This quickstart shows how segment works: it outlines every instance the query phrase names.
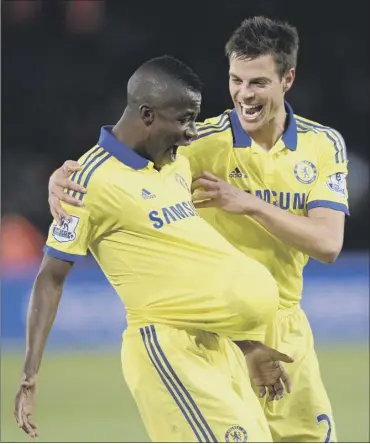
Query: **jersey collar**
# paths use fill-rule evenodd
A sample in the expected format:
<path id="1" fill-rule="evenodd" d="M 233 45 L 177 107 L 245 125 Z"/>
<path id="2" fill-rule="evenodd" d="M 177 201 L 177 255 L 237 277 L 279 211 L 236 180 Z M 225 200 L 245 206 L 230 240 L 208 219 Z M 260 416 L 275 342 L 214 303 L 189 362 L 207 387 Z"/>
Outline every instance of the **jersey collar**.
<path id="1" fill-rule="evenodd" d="M 136 170 L 142 169 L 149 165 L 149 160 L 142 157 L 122 142 L 115 138 L 112 133 L 113 126 L 102 126 L 98 144 L 124 164 Z"/>
<path id="2" fill-rule="evenodd" d="M 230 119 L 234 142 L 233 147 L 250 147 L 252 144 L 252 139 L 248 134 L 242 127 L 235 109 L 230 112 Z M 282 140 L 286 147 L 293 151 L 297 149 L 297 127 L 292 108 L 286 101 L 285 104 L 285 109 L 287 113 L 288 125 L 286 130 L 282 136 Z"/>

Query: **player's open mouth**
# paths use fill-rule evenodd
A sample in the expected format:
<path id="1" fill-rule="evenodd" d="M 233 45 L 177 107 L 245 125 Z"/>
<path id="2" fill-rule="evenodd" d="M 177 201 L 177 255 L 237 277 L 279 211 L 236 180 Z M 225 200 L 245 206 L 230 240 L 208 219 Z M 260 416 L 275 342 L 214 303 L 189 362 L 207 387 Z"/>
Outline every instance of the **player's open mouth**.
<path id="1" fill-rule="evenodd" d="M 240 106 L 242 114 L 245 120 L 249 121 L 253 121 L 257 119 L 261 113 L 263 109 L 263 105 L 247 105 L 240 103 Z"/>

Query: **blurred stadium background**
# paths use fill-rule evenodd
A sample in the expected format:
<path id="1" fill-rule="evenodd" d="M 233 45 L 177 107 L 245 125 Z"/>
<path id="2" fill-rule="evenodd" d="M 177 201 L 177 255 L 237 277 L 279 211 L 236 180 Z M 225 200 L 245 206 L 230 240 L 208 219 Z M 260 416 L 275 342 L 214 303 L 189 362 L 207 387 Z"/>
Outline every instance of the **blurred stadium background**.
<path id="1" fill-rule="evenodd" d="M 191 65 L 205 82 L 204 101 L 201 117 L 216 115 L 232 105 L 228 95 L 227 61 L 223 55 L 224 42 L 244 17 L 261 14 L 288 20 L 298 27 L 301 39 L 301 49 L 296 83 L 288 98 L 296 113 L 338 129 L 346 139 L 350 163 L 349 187 L 351 215 L 347 222 L 344 250 L 339 260 L 330 266 L 311 261 L 306 270 L 303 304 L 312 323 L 322 370 L 333 404 L 340 441 L 345 442 L 369 442 L 369 146 L 367 137 L 369 124 L 368 27 L 365 1 L 353 0 L 349 3 L 313 1 L 308 2 L 263 0 L 256 2 L 247 0 L 220 2 L 153 2 L 72 0 L 68 1 L 13 0 L 2 2 L 2 270 L 1 324 L 2 345 L 1 366 L 1 442 L 22 442 L 26 437 L 16 427 L 12 416 L 13 399 L 21 374 L 26 306 L 50 220 L 47 204 L 47 181 L 51 172 L 67 158 L 75 159 L 96 142 L 101 124 L 116 123 L 124 107 L 126 81 L 134 69 L 146 59 L 166 53 L 179 57 Z M 125 322 L 123 307 L 94 262 L 89 259 L 74 269 L 67 285 L 40 374 L 36 419 L 40 427 L 40 442 L 89 442 L 146 441 L 147 437 L 121 376 L 120 361 L 120 338 Z"/>

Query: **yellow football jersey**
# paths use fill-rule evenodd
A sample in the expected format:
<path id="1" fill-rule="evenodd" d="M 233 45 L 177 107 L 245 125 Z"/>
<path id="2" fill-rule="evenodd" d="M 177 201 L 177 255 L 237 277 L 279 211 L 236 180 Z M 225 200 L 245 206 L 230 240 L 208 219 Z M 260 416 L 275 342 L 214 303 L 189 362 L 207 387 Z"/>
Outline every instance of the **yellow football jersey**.
<path id="1" fill-rule="evenodd" d="M 274 316 L 277 309 L 277 288 L 271 274 L 255 260 L 247 258 L 198 215 L 192 203 L 190 190 L 191 176 L 188 160 L 180 155 L 178 160 L 157 171 L 151 162 L 143 158 L 120 142 L 111 133 L 111 127 L 103 127 L 98 145 L 81 157 L 82 171 L 73 174 L 72 179 L 88 189 L 85 195 L 73 192 L 85 205 L 79 208 L 66 206 L 68 212 L 73 216 L 71 222 L 58 227 L 54 221 L 50 228 L 45 253 L 64 260 L 76 261 L 86 255 L 89 249 L 125 305 L 129 323 L 145 324 L 152 321 L 184 328 L 191 327 L 227 335 L 235 339 L 259 339 L 262 334 L 261 326 Z M 261 287 L 260 279 L 265 280 L 267 287 Z"/>
<path id="2" fill-rule="evenodd" d="M 253 194 L 270 203 L 294 214 L 306 215 L 308 210 L 317 207 L 325 207 L 348 213 L 346 182 L 347 168 L 347 159 L 344 141 L 340 134 L 335 130 L 293 114 L 291 107 L 285 103 L 289 123 L 285 132 L 272 149 L 267 152 L 254 142 L 242 128 L 235 110 L 227 110 L 220 116 L 208 119 L 203 123 L 198 124 L 198 139 L 188 147 L 181 147 L 179 152 L 189 159 L 193 177 L 203 171 L 207 171 L 237 187 Z M 285 244 L 248 216 L 233 215 L 217 209 L 203 209 L 198 212 L 237 248 L 248 256 L 256 259 L 266 266 L 274 276 L 279 286 L 281 307 L 289 307 L 297 304 L 301 297 L 303 269 L 308 260 L 307 255 Z"/>

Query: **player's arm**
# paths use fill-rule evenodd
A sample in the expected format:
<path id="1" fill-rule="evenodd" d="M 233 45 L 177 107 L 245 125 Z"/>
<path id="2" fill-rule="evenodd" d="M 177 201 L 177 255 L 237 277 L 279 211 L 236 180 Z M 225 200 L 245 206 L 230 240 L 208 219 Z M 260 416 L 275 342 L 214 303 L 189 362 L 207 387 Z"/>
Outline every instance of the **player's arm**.
<path id="1" fill-rule="evenodd" d="M 64 202 L 73 206 L 82 206 L 81 200 L 74 196 L 72 193 L 68 194 L 69 191 L 75 191 L 79 193 L 87 193 L 84 188 L 70 178 L 71 174 L 82 169 L 81 165 L 77 162 L 72 160 L 66 160 L 64 164 L 53 172 L 49 179 L 48 194 L 48 200 L 51 213 L 54 219 L 60 224 L 62 220 L 69 220 L 70 214 L 62 204 Z M 199 175 L 202 170 L 202 162 L 204 155 L 205 139 L 195 141 L 189 146 L 180 146 L 178 150 L 178 154 L 183 156 L 188 159 L 192 177 Z M 199 121 L 199 125 L 205 125 Z"/>
<path id="2" fill-rule="evenodd" d="M 322 262 L 334 262 L 342 249 L 344 235 L 345 215 L 349 215 L 348 204 L 348 196 L 346 184 L 347 168 L 347 159 L 345 143 L 341 135 L 335 131 L 333 131 L 335 141 L 331 138 L 324 137 L 319 144 L 318 176 L 308 196 L 306 204 L 307 212 L 306 216 L 298 216 L 267 204 L 260 199 L 248 213 L 268 230 L 289 245 Z"/>
<path id="3" fill-rule="evenodd" d="M 59 225 L 64 220 L 69 220 L 71 216 L 69 212 L 62 205 L 62 201 L 73 206 L 81 206 L 82 202 L 78 198 L 68 194 L 68 191 L 74 191 L 85 194 L 86 190 L 82 186 L 70 179 L 70 176 L 73 172 L 81 170 L 81 166 L 78 162 L 71 160 L 66 160 L 64 164 L 53 172 L 49 179 L 48 196 L 48 200 L 51 213 L 53 217 Z M 192 175 L 199 174 L 200 170 L 200 166 L 198 160 L 199 158 L 190 147 L 179 147 L 179 153 L 188 159 L 190 166 Z"/>
<path id="4" fill-rule="evenodd" d="M 342 150 L 338 150 L 328 138 L 321 147 L 321 157 L 319 161 L 319 174 L 314 186 L 309 194 L 307 202 L 307 215 L 301 216 L 285 211 L 241 190 L 221 181 L 209 173 L 204 174 L 194 182 L 193 189 L 203 188 L 205 190 L 195 194 L 194 199 L 201 201 L 195 205 L 203 208 L 215 206 L 231 212 L 252 217 L 274 235 L 287 244 L 322 262 L 333 262 L 337 257 L 342 249 L 344 232 L 345 214 L 349 214 L 348 209 L 348 199 L 346 187 L 347 162 L 345 152 L 344 142 L 341 138 Z"/>
<path id="5" fill-rule="evenodd" d="M 70 176 L 73 172 L 80 171 L 82 167 L 78 162 L 70 160 L 66 160 L 63 165 L 54 171 L 49 180 L 49 184 L 48 191 L 49 191 L 48 200 L 51 213 L 53 217 L 59 225 L 64 220 L 69 220 L 71 216 L 65 207 L 62 206 L 61 201 L 74 206 L 82 206 L 82 201 L 72 195 L 67 194 L 68 191 L 75 191 L 79 193 L 86 193 L 86 189 L 76 182 L 70 179 Z"/>
<path id="6" fill-rule="evenodd" d="M 329 208 L 321 207 L 316 207 L 309 210 L 307 216 L 301 216 L 293 214 L 274 206 L 223 181 L 208 173 L 204 173 L 200 178 L 196 179 L 193 185 L 194 192 L 201 187 L 205 190 L 193 193 L 193 198 L 196 207 L 201 208 L 217 207 L 232 213 L 250 216 L 262 225 L 270 232 L 287 244 L 322 262 L 333 262 L 339 254 L 342 248 L 344 227 L 344 212 Z"/>
<path id="7" fill-rule="evenodd" d="M 46 342 L 57 312 L 58 307 L 62 294 L 64 282 L 73 265 L 73 262 L 64 261 L 45 254 L 33 286 L 28 309 L 26 332 L 26 350 L 22 380 L 16 396 L 14 414 L 19 427 L 23 429 L 30 437 L 34 437 L 38 436 L 37 428 L 30 420 L 34 405 L 34 400 L 37 376 L 40 366 Z"/>
<path id="8" fill-rule="evenodd" d="M 61 260 L 45 254 L 34 284 L 29 303 L 27 320 L 26 339 L 26 356 L 23 371 L 24 377 L 28 378 L 32 378 L 36 376 L 38 372 L 46 340 L 54 320 L 62 293 L 65 280 L 73 265 L 73 262 Z"/>
<path id="9" fill-rule="evenodd" d="M 339 254 L 342 248 L 343 242 L 345 218 L 345 213 L 330 208 L 320 207 L 314 208 L 308 211 L 307 217 L 303 216 L 295 215 L 268 204 L 259 199 L 259 201 L 253 203 L 252 207 L 247 209 L 245 214 L 249 215 L 262 225 L 271 233 L 280 239 L 285 243 L 322 262 L 330 263 L 335 261 Z"/>
<path id="10" fill-rule="evenodd" d="M 30 419 L 34 406 L 34 399 L 37 376 L 40 366 L 45 345 L 56 315 L 65 280 L 72 267 L 73 263 L 85 257 L 90 242 L 93 238 L 95 229 L 91 221 L 91 207 L 88 203 L 87 206 L 78 208 L 66 207 L 66 210 L 72 214 L 70 222 L 64 221 L 62 226 L 58 226 L 56 221 L 51 225 L 45 249 L 45 255 L 34 283 L 28 310 L 26 334 L 26 352 L 23 369 L 23 377 L 15 399 L 15 407 L 14 412 L 17 423 L 29 436 L 33 437 L 37 436 L 37 429 Z"/>

